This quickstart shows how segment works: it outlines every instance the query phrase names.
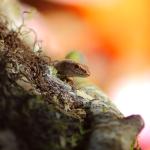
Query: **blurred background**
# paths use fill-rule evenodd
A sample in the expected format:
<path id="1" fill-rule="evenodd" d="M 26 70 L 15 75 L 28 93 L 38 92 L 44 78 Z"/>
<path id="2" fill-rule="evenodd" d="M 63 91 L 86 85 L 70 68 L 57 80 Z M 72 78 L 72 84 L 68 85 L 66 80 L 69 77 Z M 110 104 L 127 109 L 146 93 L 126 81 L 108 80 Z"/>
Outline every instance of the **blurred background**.
<path id="1" fill-rule="evenodd" d="M 44 48 L 44 52 L 53 59 L 63 59 L 67 53 L 73 50 L 81 52 L 85 57 L 84 63 L 88 65 L 91 71 L 90 80 L 97 85 L 108 94 L 120 110 L 125 116 L 133 114 L 139 114 L 144 118 L 146 126 L 140 135 L 139 140 L 142 150 L 150 150 L 150 71 L 150 0 L 37 0 L 20 0 L 19 2 L 16 0 L 3 0 L 3 5 L 7 6 L 4 11 L 11 14 L 8 15 L 15 20 L 17 24 L 21 23 L 22 19 L 19 19 L 20 13 L 18 12 L 28 11 L 32 14 L 25 20 L 25 24 L 29 27 L 33 28 L 37 34 L 38 38 L 42 41 L 42 45 Z"/>

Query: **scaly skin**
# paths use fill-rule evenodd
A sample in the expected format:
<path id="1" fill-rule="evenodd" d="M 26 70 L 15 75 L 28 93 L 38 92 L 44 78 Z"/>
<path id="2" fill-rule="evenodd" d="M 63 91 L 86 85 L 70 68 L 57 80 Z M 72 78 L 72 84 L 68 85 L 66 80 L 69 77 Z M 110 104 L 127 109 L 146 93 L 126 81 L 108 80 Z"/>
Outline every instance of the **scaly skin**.
<path id="1" fill-rule="evenodd" d="M 62 77 L 86 77 L 90 75 L 90 72 L 87 66 L 83 64 L 81 64 L 72 60 L 68 59 L 64 59 L 66 60 L 58 61 L 54 62 L 53 65 L 56 69 L 58 71 L 58 75 L 60 75 Z"/>

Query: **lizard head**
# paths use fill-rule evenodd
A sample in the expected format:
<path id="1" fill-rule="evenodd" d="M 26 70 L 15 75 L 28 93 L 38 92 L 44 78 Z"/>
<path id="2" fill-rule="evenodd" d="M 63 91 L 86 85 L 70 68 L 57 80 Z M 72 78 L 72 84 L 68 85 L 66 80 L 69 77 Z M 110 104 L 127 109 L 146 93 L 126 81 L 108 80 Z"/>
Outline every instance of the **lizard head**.
<path id="1" fill-rule="evenodd" d="M 87 77 L 91 74 L 90 73 L 89 69 L 86 65 L 78 63 L 74 63 L 73 67 L 75 76 L 82 77 Z"/>
<path id="2" fill-rule="evenodd" d="M 55 62 L 54 65 L 54 66 L 57 70 L 58 72 L 61 76 L 72 77 L 86 77 L 90 75 L 90 72 L 87 66 L 83 64 L 81 64 L 75 61 L 69 59 L 65 59 L 65 60 Z"/>

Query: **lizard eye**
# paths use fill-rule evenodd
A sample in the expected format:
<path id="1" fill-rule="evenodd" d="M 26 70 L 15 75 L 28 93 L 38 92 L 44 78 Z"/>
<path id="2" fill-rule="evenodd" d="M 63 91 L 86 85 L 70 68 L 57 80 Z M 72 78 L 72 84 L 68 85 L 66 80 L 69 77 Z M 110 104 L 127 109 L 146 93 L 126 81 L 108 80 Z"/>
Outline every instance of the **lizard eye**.
<path id="1" fill-rule="evenodd" d="M 75 68 L 78 69 L 80 68 L 79 65 L 75 65 Z"/>

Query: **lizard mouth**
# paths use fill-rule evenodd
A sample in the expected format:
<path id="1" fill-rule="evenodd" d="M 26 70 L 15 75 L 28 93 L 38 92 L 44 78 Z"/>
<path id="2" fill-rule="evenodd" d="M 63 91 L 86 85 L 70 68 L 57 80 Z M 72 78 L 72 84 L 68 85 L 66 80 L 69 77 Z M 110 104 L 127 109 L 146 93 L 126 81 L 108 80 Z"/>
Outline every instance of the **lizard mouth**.
<path id="1" fill-rule="evenodd" d="M 86 75 L 83 76 L 86 77 L 90 76 L 90 72 L 87 72 Z"/>
<path id="2" fill-rule="evenodd" d="M 87 69 L 85 73 L 82 73 L 78 76 L 82 77 L 86 77 L 90 76 L 90 71 L 88 70 Z"/>

